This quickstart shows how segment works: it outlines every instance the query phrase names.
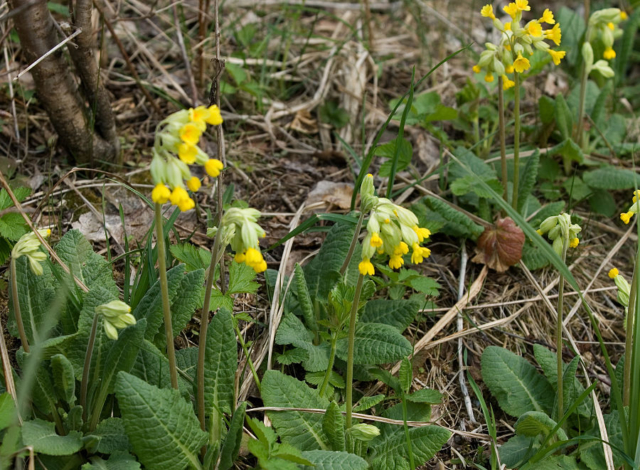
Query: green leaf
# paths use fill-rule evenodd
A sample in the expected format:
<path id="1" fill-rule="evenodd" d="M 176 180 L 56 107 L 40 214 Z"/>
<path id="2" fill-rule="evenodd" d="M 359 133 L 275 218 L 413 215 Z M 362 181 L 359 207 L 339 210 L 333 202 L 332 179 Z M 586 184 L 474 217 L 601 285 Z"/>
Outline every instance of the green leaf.
<path id="1" fill-rule="evenodd" d="M 141 468 L 140 463 L 136 461 L 134 457 L 127 453 L 116 453 L 107 460 L 105 460 L 100 457 L 94 456 L 90 457 L 91 463 L 84 464 L 81 468 L 84 470 L 138 470 Z"/>
<path id="2" fill-rule="evenodd" d="M 402 392 L 406 394 L 409 390 L 411 386 L 413 379 L 413 373 L 411 364 L 407 358 L 403 358 L 401 364 L 399 371 L 399 380 Z"/>
<path id="3" fill-rule="evenodd" d="M 343 451 L 346 449 L 344 419 L 340 410 L 340 408 L 335 401 L 332 401 L 322 419 L 322 428 L 326 436 L 330 446 L 333 451 Z"/>
<path id="4" fill-rule="evenodd" d="M 307 327 L 313 331 L 317 330 L 317 326 L 311 297 L 308 288 L 304 274 L 304 272 L 299 264 L 295 264 L 295 282 L 297 298 L 304 321 Z"/>
<path id="5" fill-rule="evenodd" d="M 355 230 L 354 225 L 343 223 L 336 223 L 329 231 L 325 240 L 320 249 L 319 253 L 303 268 L 308 288 L 310 295 L 313 300 L 326 300 L 329 293 L 335 284 L 341 277 L 339 271 L 347 255 Z"/>
<path id="6" fill-rule="evenodd" d="M 197 309 L 202 307 L 202 301 L 204 293 L 205 272 L 203 268 L 194 271 L 188 272 L 183 276 L 180 286 L 171 304 L 172 331 L 176 338 L 182 331 L 190 320 Z M 161 340 L 166 341 L 166 336 L 163 330 L 159 334 Z"/>
<path id="7" fill-rule="evenodd" d="M 405 399 L 411 402 L 416 403 L 438 404 L 442 403 L 442 395 L 439 391 L 430 389 L 421 389 L 411 394 L 405 396 Z"/>
<path id="8" fill-rule="evenodd" d="M 234 263 L 229 266 L 229 286 L 227 292 L 228 295 L 232 295 L 242 293 L 255 293 L 260 285 L 254 281 L 257 275 L 253 268 L 243 263 Z"/>
<path id="9" fill-rule="evenodd" d="M 299 348 L 294 348 L 292 349 L 288 349 L 284 352 L 282 354 L 278 354 L 276 357 L 277 362 L 283 365 L 298 364 L 304 361 L 309 359 L 309 355 L 307 351 L 303 349 Z"/>
<path id="10" fill-rule="evenodd" d="M 441 285 L 434 280 L 425 276 L 422 276 L 413 278 L 409 281 L 410 286 L 415 290 L 429 296 L 435 297 L 438 296 Z"/>
<path id="11" fill-rule="evenodd" d="M 215 412 L 231 413 L 234 408 L 234 391 L 235 373 L 238 367 L 237 360 L 237 345 L 232 316 L 228 310 L 221 309 L 212 319 L 208 329 L 205 360 L 205 405 L 207 412 L 210 416 Z"/>
<path id="12" fill-rule="evenodd" d="M 9 393 L 3 393 L 0 397 L 0 431 L 1 431 L 8 427 L 16 421 L 16 410 L 15 403 L 13 399 Z"/>
<path id="13" fill-rule="evenodd" d="M 184 348 L 176 351 L 176 361 L 179 372 L 184 374 L 191 379 L 194 383 L 196 379 L 196 371 L 198 356 L 198 348 L 194 347 L 189 348 Z"/>
<path id="14" fill-rule="evenodd" d="M 303 466 L 302 468 L 307 470 L 311 469 L 318 470 L 365 470 L 370 467 L 365 460 L 357 455 L 345 452 L 335 452 L 319 450 L 302 452 L 303 457 L 313 464 L 313 466 Z"/>
<path id="15" fill-rule="evenodd" d="M 482 357 L 482 376 L 485 383 L 504 411 L 513 416 L 519 416 L 529 411 L 540 411 L 549 413 L 553 405 L 554 394 L 550 384 L 542 375 L 538 374 L 534 366 L 523 358 L 516 355 L 505 349 L 489 345 L 484 351 Z"/>
<path id="16" fill-rule="evenodd" d="M 475 193 L 478 197 L 485 198 L 491 197 L 491 194 L 486 191 L 482 187 L 477 185 L 475 178 L 470 175 L 456 179 L 451 183 L 450 188 L 454 195 L 461 196 L 470 193 Z M 481 176 L 486 183 L 495 191 L 499 193 L 503 192 L 502 186 L 495 176 Z"/>
<path id="17" fill-rule="evenodd" d="M 471 168 L 474 173 L 485 181 L 497 178 L 497 174 L 494 168 L 478 157 L 472 152 L 464 147 L 460 146 L 455 149 L 453 153 L 460 161 L 463 164 Z M 460 163 L 454 161 L 450 167 L 450 178 L 453 180 L 466 177 L 467 173 L 466 171 Z"/>
<path id="18" fill-rule="evenodd" d="M 198 248 L 193 245 L 188 243 L 182 244 L 172 244 L 169 248 L 172 256 L 185 265 L 187 272 L 191 271 L 195 271 L 199 269 L 206 269 L 209 267 L 211 260 L 211 253 L 203 248 Z"/>
<path id="19" fill-rule="evenodd" d="M 549 97 L 543 94 L 538 100 L 538 104 L 540 119 L 542 123 L 546 125 L 550 124 L 554 121 L 555 117 L 555 102 Z"/>
<path id="20" fill-rule="evenodd" d="M 22 427 L 22 437 L 23 441 L 26 446 L 32 446 L 35 452 L 55 456 L 71 455 L 77 453 L 82 448 L 81 433 L 74 431 L 65 436 L 56 435 L 54 423 L 36 419 L 35 420 L 25 422 Z"/>
<path id="21" fill-rule="evenodd" d="M 319 108 L 319 117 L 322 122 L 333 125 L 337 129 L 341 129 L 347 125 L 350 117 L 346 110 L 340 107 L 336 101 L 328 101 Z"/>
<path id="22" fill-rule="evenodd" d="M 579 176 L 572 176 L 563 182 L 563 187 L 570 196 L 572 201 L 581 201 L 587 198 L 592 194 L 592 190 L 581 180 Z"/>
<path id="23" fill-rule="evenodd" d="M 536 440 L 520 435 L 516 435 L 510 439 L 498 449 L 501 462 L 507 466 L 507 468 L 518 468 L 526 456 L 529 455 L 529 457 L 533 456 L 535 452 L 539 447 Z"/>
<path id="24" fill-rule="evenodd" d="M 407 339 L 399 333 L 397 329 L 389 325 L 374 323 L 361 323 L 356 326 L 355 336 L 354 359 L 354 364 L 362 365 L 365 364 L 383 364 L 398 361 L 412 353 L 413 349 L 411 345 Z M 337 341 L 337 356 L 344 360 L 347 360 L 348 341 L 347 337 Z"/>
<path id="25" fill-rule="evenodd" d="M 573 131 L 573 117 L 571 112 L 563 95 L 558 93 L 555 100 L 555 118 L 557 127 L 564 140 L 570 139 Z"/>
<path id="26" fill-rule="evenodd" d="M 527 267 L 529 270 L 534 271 L 540 269 L 549 265 L 549 262 L 546 256 L 538 247 L 533 245 L 530 241 L 527 240 L 523 248 L 522 261 Z"/>
<path id="27" fill-rule="evenodd" d="M 584 163 L 584 158 L 582 150 L 570 137 L 548 151 L 549 155 L 561 155 L 564 159 L 580 163 Z"/>
<path id="28" fill-rule="evenodd" d="M 547 218 L 553 216 L 559 215 L 567 204 L 563 201 L 557 201 L 559 202 L 550 203 L 541 208 L 533 218 L 529 222 L 532 227 L 537 227 Z"/>
<path id="29" fill-rule="evenodd" d="M 523 169 L 521 161 L 520 176 L 520 184 L 518 192 L 518 206 L 517 210 L 522 214 L 528 199 L 536 185 L 537 179 L 539 162 L 540 162 L 539 152 L 536 151 L 535 153 L 526 159 L 526 164 Z M 487 198 L 491 198 L 490 193 L 487 197 Z M 498 193 L 500 191 L 493 189 Z"/>
<path id="30" fill-rule="evenodd" d="M 0 235 L 13 241 L 17 241 L 25 234 L 29 231 L 29 229 L 22 215 L 18 213 L 12 213 L 11 212 L 0 217 Z"/>
<path id="31" fill-rule="evenodd" d="M 445 224 L 442 228 L 443 232 L 452 236 L 476 238 L 484 232 L 484 228 L 474 222 L 466 215 L 440 200 L 433 197 L 428 197 L 423 200 L 427 207 L 431 211 L 428 216 L 433 217 L 436 213 Z"/>
<path id="32" fill-rule="evenodd" d="M 108 418 L 101 421 L 96 428 L 96 430 L 88 435 L 99 439 L 96 451 L 103 454 L 110 454 L 118 452 L 129 452 L 131 449 L 131 445 L 125 431 L 123 420 L 120 418 Z"/>
<path id="33" fill-rule="evenodd" d="M 386 395 L 378 394 L 380 395 L 368 396 L 362 397 L 358 403 L 353 409 L 354 412 L 360 412 L 368 410 L 373 407 L 377 405 L 383 401 Z"/>
<path id="34" fill-rule="evenodd" d="M 9 195 L 5 189 L 0 189 L 0 212 L 14 205 Z M 31 189 L 26 187 L 18 187 L 16 188 L 12 188 L 14 195 L 17 199 L 20 202 L 24 201 L 31 193 Z"/>
<path id="35" fill-rule="evenodd" d="M 176 390 L 160 389 L 122 371 L 118 376 L 116 386 L 116 394 L 127 434 L 137 456 L 145 467 L 161 470 L 179 470 L 190 466 L 200 469 L 201 467 L 198 456 L 200 448 L 207 442 L 207 434 L 201 430 L 191 404 L 186 402 Z"/>
<path id="36" fill-rule="evenodd" d="M 387 143 L 381 145 L 376 148 L 374 155 L 389 159 L 380 165 L 379 176 L 384 177 L 389 177 L 391 172 L 392 160 L 395 155 L 398 140 L 397 138 Z M 409 166 L 413 155 L 413 151 L 411 143 L 403 138 L 399 142 L 397 171 L 401 171 L 405 169 Z"/>
<path id="37" fill-rule="evenodd" d="M 228 470 L 232 468 L 234 462 L 237 458 L 239 453 L 243 432 L 243 426 L 247 404 L 246 402 L 243 402 L 235 411 L 230 422 L 229 429 L 223 442 L 220 454 L 220 462 L 218 467 L 222 470 Z"/>
<path id="38" fill-rule="evenodd" d="M 536 437 L 540 435 L 546 437 L 555 427 L 557 423 L 549 417 L 546 413 L 533 411 L 530 411 L 519 417 L 514 427 L 518 435 L 523 435 L 527 437 Z M 557 430 L 557 435 L 560 440 L 566 440 L 567 436 L 561 428 Z"/>
<path id="39" fill-rule="evenodd" d="M 170 376 L 169 362 L 167 357 L 154 344 L 147 340 L 143 340 L 141 344 L 136 360 L 130 371 L 131 374 L 158 388 L 172 388 Z M 193 392 L 193 388 L 179 373 L 178 378 L 179 388 L 183 396 L 188 396 Z M 183 366 L 185 362 L 181 362 L 190 351 L 198 348 L 186 348 L 176 352 L 176 360 L 178 369 L 184 372 Z"/>
<path id="40" fill-rule="evenodd" d="M 386 324 L 395 327 L 399 332 L 403 332 L 411 323 L 417 315 L 421 305 L 417 302 L 402 299 L 396 300 L 376 299 L 368 302 L 365 306 L 364 311 L 361 315 L 359 321 L 365 323 L 377 323 Z"/>
<path id="41" fill-rule="evenodd" d="M 53 374 L 53 378 L 56 395 L 69 404 L 73 404 L 75 401 L 75 379 L 73 366 L 69 360 L 62 354 L 57 354 L 51 358 L 51 365 Z"/>
<path id="42" fill-rule="evenodd" d="M 581 462 L 585 464 L 590 470 L 599 470 L 607 467 L 604 455 L 602 443 L 596 440 L 583 443 L 579 448 Z M 622 437 L 622 432 L 617 411 L 614 411 L 610 414 L 604 415 L 604 421 L 608 436 L 608 442 L 619 449 L 624 449 L 624 445 Z M 624 464 L 617 450 L 613 449 L 615 467 L 618 468 Z M 601 439 L 599 427 L 597 425 L 585 434 Z"/>
<path id="43" fill-rule="evenodd" d="M 409 437 L 411 440 L 413 453 L 416 465 L 422 465 L 428 462 L 442 447 L 447 441 L 451 435 L 449 431 L 437 426 L 426 426 L 422 427 L 409 429 Z M 402 468 L 408 460 L 408 452 L 405 434 L 400 432 L 382 445 L 373 447 L 373 454 L 372 469 L 391 469 Z"/>
<path id="44" fill-rule="evenodd" d="M 634 188 L 640 185 L 640 179 L 636 173 L 630 170 L 623 169 L 607 166 L 596 170 L 585 172 L 583 175 L 584 182 L 592 188 L 610 190 L 636 189 Z"/>
<path id="45" fill-rule="evenodd" d="M 278 371 L 270 370 L 265 373 L 262 384 L 262 396 L 265 406 L 271 407 L 294 408 L 316 408 L 324 409 L 328 408 L 329 403 L 326 399 L 319 396 L 316 391 L 310 388 L 303 382 L 297 380 Z M 267 412 L 283 442 L 292 445 L 301 450 L 327 449 L 326 438 L 322 429 L 322 415 L 293 411 L 285 412 Z"/>
<path id="46" fill-rule="evenodd" d="M 575 65 L 581 61 L 581 40 L 586 28 L 584 19 L 582 14 L 575 12 L 571 9 L 566 7 L 561 7 L 556 16 L 556 22 L 562 25 L 562 43 L 563 49 L 567 51 L 567 60 L 571 65 Z"/>

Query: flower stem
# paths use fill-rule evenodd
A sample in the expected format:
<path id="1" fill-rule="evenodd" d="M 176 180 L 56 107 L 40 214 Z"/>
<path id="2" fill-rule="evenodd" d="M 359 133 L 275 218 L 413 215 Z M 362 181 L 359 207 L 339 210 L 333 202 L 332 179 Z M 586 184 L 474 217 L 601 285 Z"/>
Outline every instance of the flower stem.
<path id="1" fill-rule="evenodd" d="M 558 421 L 561 419 L 564 413 L 563 391 L 563 385 L 564 363 L 562 357 L 563 342 L 562 341 L 563 315 L 563 301 L 565 280 L 563 274 L 560 274 L 559 280 L 558 295 L 556 338 L 557 358 L 557 385 L 558 407 L 557 417 Z M 568 246 L 568 241 L 566 237 L 563 237 L 563 244 L 562 259 L 565 263 Z"/>
<path id="2" fill-rule="evenodd" d="M 508 177 L 506 155 L 506 137 L 505 130 L 504 107 L 504 100 L 503 81 L 502 77 L 499 77 L 498 82 L 498 103 L 499 125 L 500 149 L 502 177 L 502 184 L 504 189 L 503 198 L 508 204 Z"/>
<path id="3" fill-rule="evenodd" d="M 636 259 L 636 264 L 632 278 L 629 300 L 629 305 L 627 311 L 626 325 L 625 352 L 623 376 L 623 406 L 630 406 L 631 379 L 632 381 L 633 347 L 634 337 L 633 339 L 634 318 L 636 313 L 637 291 L 637 271 L 638 267 Z"/>
<path id="4" fill-rule="evenodd" d="M 579 99 L 578 119 L 575 137 L 576 142 L 580 148 L 584 148 L 583 143 L 584 138 L 583 137 L 583 126 L 587 84 L 587 76 L 586 65 L 583 63 L 581 70 L 580 92 Z M 565 158 L 565 173 L 568 166 Z M 569 161 L 569 168 L 570 166 L 570 159 Z"/>
<path id="5" fill-rule="evenodd" d="M 244 341 L 242 337 L 241 332 L 237 324 L 235 324 L 235 328 L 237 336 L 244 353 L 253 376 L 254 380 L 259 391 L 261 391 L 261 383 L 259 377 L 255 368 L 249 352 Z"/>
<path id="6" fill-rule="evenodd" d="M 176 364 L 174 340 L 172 328 L 172 322 L 168 289 L 168 285 L 166 269 L 166 256 L 163 226 L 162 206 L 156 203 L 155 208 L 156 239 L 158 262 L 159 278 L 161 289 L 164 322 L 165 330 L 171 382 L 173 388 L 178 390 L 178 381 Z"/>
<path id="7" fill-rule="evenodd" d="M 346 379 L 346 429 L 350 428 L 352 425 L 352 410 L 353 404 L 352 400 L 353 384 L 353 366 L 354 356 L 355 334 L 355 330 L 359 301 L 363 284 L 364 276 L 360 274 L 357 281 L 351 312 L 348 336 L 347 378 Z"/>
<path id="8" fill-rule="evenodd" d="M 361 228 L 363 223 L 365 212 L 361 212 L 357 223 L 353 239 L 352 239 L 347 255 L 343 264 L 340 269 L 340 274 L 343 275 L 346 271 L 349 265 L 357 244 Z"/>
<path id="9" fill-rule="evenodd" d="M 329 383 L 330 378 L 334 364 L 337 346 L 337 339 L 338 335 L 337 332 L 333 332 L 331 340 L 331 347 L 330 351 L 329 362 L 325 376 L 322 384 L 319 391 L 319 395 L 322 397 L 324 394 Z"/>
<path id="10" fill-rule="evenodd" d="M 205 289 L 205 294 L 202 312 L 201 313 L 201 322 L 199 336 L 198 352 L 197 375 L 197 393 L 198 415 L 202 431 L 206 431 L 206 420 L 204 391 L 205 385 L 205 365 L 206 347 L 209 318 L 210 303 L 219 251 L 221 234 L 221 227 L 219 227 L 215 237 Z"/>
<path id="11" fill-rule="evenodd" d="M 10 264 L 11 283 L 12 295 L 12 302 L 14 313 L 14 315 L 18 329 L 20 338 L 23 348 L 26 353 L 30 353 L 30 349 L 26 335 L 22 318 L 18 293 L 17 279 L 16 260 L 12 256 Z"/>
<path id="12" fill-rule="evenodd" d="M 514 104 L 514 117 L 515 121 L 514 130 L 514 167 L 513 184 L 512 207 L 517 211 L 518 203 L 519 179 L 519 164 L 520 130 L 521 123 L 520 114 L 520 74 L 515 71 L 514 76 L 515 87 L 514 88 L 515 95 Z"/>
<path id="13" fill-rule="evenodd" d="M 87 423 L 87 397 L 89 377 L 90 368 L 95 342 L 99 315 L 95 312 L 88 342 L 83 369 L 80 394 L 80 401 L 79 403 L 83 410 L 83 421 Z"/>

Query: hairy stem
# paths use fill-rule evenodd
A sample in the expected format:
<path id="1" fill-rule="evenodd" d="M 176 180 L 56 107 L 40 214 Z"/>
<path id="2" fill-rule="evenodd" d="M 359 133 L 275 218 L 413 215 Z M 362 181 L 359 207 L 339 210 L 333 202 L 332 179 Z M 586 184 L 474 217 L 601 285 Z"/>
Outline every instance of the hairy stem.
<path id="1" fill-rule="evenodd" d="M 558 293 L 556 339 L 557 355 L 557 384 L 558 410 L 557 417 L 559 421 L 564 414 L 563 385 L 564 363 L 562 357 L 563 342 L 562 341 L 563 315 L 563 301 L 565 280 L 563 275 L 560 273 Z M 563 261 L 565 263 L 568 246 L 568 241 L 566 237 L 563 237 L 563 246 L 562 257 Z"/>
<path id="2" fill-rule="evenodd" d="M 319 395 L 322 397 L 324 394 L 329 383 L 330 378 L 334 364 L 337 346 L 337 339 L 338 335 L 336 331 L 332 335 L 329 362 L 326 373 L 319 391 Z"/>
<path id="3" fill-rule="evenodd" d="M 170 373 L 172 387 L 178 390 L 178 380 L 176 364 L 174 340 L 172 328 L 172 322 L 168 289 L 168 285 L 166 269 L 166 256 L 163 226 L 162 206 L 156 203 L 155 208 L 156 237 L 158 262 L 159 278 L 161 289 L 164 322 Z"/>
<path id="4" fill-rule="evenodd" d="M 346 391 L 346 429 L 350 428 L 352 425 L 352 410 L 353 404 L 352 400 L 353 386 L 353 364 L 354 356 L 355 334 L 355 329 L 358 309 L 360 296 L 361 294 L 364 277 L 361 273 L 357 281 L 353 303 L 351 311 L 348 335 L 348 347 L 347 368 Z"/>
<path id="5" fill-rule="evenodd" d="M 638 266 L 636 264 L 632 278 L 626 322 L 625 354 L 623 376 L 623 406 L 629 406 L 630 402 L 631 381 L 633 358 L 633 332 L 636 308 L 637 296 L 637 272 Z"/>
<path id="6" fill-rule="evenodd" d="M 81 383 L 80 398 L 79 404 L 83 409 L 83 421 L 87 423 L 87 397 L 89 377 L 90 368 L 95 342 L 99 315 L 95 312 L 94 316 L 86 352 Z"/>
<path id="7" fill-rule="evenodd" d="M 505 128 L 504 105 L 504 100 L 503 81 L 502 77 L 498 77 L 498 106 L 499 126 L 500 148 L 501 163 L 502 183 L 504 189 L 503 198 L 508 204 L 508 178 L 506 154 L 506 139 Z"/>
<path id="8" fill-rule="evenodd" d="M 520 74 L 516 72 L 514 76 L 515 87 L 514 88 L 515 95 L 514 104 L 514 117 L 515 121 L 514 130 L 514 169 L 513 184 L 512 207 L 517 211 L 518 203 L 519 179 L 519 158 L 520 136 L 520 128 L 521 124 L 520 113 Z"/>
<path id="9" fill-rule="evenodd" d="M 357 223 L 353 239 L 352 239 L 347 255 L 343 264 L 340 269 L 340 274 L 344 275 L 349 265 L 357 244 L 361 228 L 363 223 L 365 212 L 361 212 Z"/>
<path id="10" fill-rule="evenodd" d="M 10 264 L 11 283 L 12 295 L 12 302 L 14 313 L 14 315 L 19 333 L 20 338 L 23 348 L 26 353 L 30 353 L 30 349 L 26 335 L 22 318 L 18 293 L 17 279 L 16 260 L 12 256 Z"/>

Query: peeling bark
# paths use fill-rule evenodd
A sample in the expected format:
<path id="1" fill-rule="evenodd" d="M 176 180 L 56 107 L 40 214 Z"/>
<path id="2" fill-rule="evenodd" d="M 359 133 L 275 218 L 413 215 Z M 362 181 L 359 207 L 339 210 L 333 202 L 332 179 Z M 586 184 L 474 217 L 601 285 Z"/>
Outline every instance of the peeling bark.
<path id="1" fill-rule="evenodd" d="M 86 107 L 83 99 L 80 95 L 61 50 L 56 51 L 45 58 L 31 70 L 34 79 L 38 99 L 45 109 L 62 143 L 70 152 L 77 163 L 88 163 L 96 160 L 113 161 L 117 153 L 117 137 L 115 133 L 115 123 L 106 92 L 100 83 L 97 65 L 93 59 L 90 45 L 91 39 L 91 27 L 88 31 L 84 30 L 78 37 L 79 42 L 84 42 L 84 48 L 81 44 L 72 54 L 79 56 L 73 59 L 83 82 L 90 104 L 95 103 L 96 119 L 96 128 L 92 128 L 90 116 L 91 110 Z M 27 0 L 9 0 L 11 9 L 20 9 L 13 19 L 26 58 L 31 63 L 43 56 L 59 42 L 54 24 L 45 1 L 32 3 Z M 103 111 L 108 108 L 108 114 Z"/>

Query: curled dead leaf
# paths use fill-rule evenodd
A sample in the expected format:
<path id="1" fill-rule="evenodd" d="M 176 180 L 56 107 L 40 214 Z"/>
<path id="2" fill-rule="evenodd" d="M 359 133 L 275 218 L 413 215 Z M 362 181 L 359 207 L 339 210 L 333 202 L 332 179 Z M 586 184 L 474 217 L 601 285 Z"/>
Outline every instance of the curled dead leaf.
<path id="1" fill-rule="evenodd" d="M 499 272 L 503 272 L 520 261 L 525 240 L 525 236 L 523 232 L 510 217 L 502 219 L 498 219 L 494 226 L 486 229 L 478 239 L 477 245 L 475 250 L 476 254 L 472 260 L 473 262 L 485 264 L 490 268 Z"/>

